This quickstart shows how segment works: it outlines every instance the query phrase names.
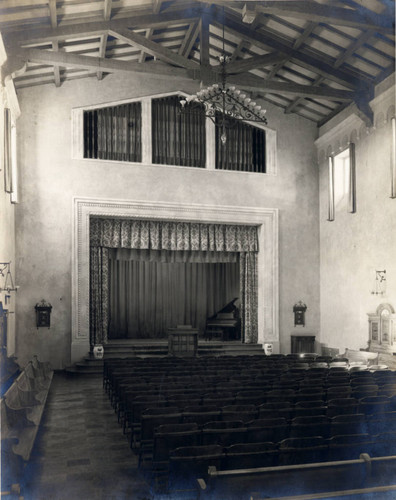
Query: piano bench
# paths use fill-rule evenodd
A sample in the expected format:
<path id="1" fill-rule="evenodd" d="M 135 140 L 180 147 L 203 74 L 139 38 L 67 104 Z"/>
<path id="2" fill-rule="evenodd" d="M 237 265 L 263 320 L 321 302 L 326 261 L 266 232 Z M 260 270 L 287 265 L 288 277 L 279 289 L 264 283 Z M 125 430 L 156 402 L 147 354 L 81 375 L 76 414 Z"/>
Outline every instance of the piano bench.
<path id="1" fill-rule="evenodd" d="M 220 328 L 209 328 L 205 330 L 204 339 L 205 340 L 212 340 L 212 337 L 220 337 L 221 340 L 223 340 L 223 338 L 224 330 Z"/>

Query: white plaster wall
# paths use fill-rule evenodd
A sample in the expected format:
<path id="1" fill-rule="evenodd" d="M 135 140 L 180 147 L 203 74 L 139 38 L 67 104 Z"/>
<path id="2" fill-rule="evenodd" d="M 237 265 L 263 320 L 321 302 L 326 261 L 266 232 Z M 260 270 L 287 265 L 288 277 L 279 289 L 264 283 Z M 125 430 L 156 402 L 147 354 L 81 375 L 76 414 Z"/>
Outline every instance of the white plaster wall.
<path id="1" fill-rule="evenodd" d="M 0 262 L 11 262 L 11 273 L 16 285 L 15 262 L 15 205 L 11 204 L 10 198 L 10 194 L 6 193 L 4 189 L 4 181 L 3 160 L 4 150 L 2 146 L 0 149 Z M 7 330 L 7 356 L 15 355 L 15 319 L 16 297 L 15 292 L 6 295 L 12 295 L 10 300 L 6 305 L 5 300 L 6 292 L 0 292 L 0 300 L 5 308 L 7 308 L 10 313 L 7 320 L 8 327 Z M 6 99 L 2 89 L 0 93 L 1 97 L 0 102 L 0 116 L 2 117 L 0 121 L 0 137 L 4 138 L 4 124 L 3 120 L 4 114 L 4 107 Z M 4 284 L 4 278 L 0 276 L 0 285 Z"/>
<path id="2" fill-rule="evenodd" d="M 323 158 L 320 167 L 320 208 L 321 312 L 321 339 L 330 347 L 338 347 L 342 353 L 345 348 L 359 349 L 368 347 L 368 313 L 373 313 L 381 302 L 390 302 L 395 308 L 396 304 L 396 199 L 390 199 L 391 124 L 389 118 L 385 124 L 386 110 L 379 117 L 379 109 L 375 114 L 375 127 L 366 131 L 364 125 L 355 137 L 356 149 L 356 186 L 357 212 L 353 214 L 336 211 L 335 221 L 327 223 L 328 196 L 327 198 L 328 172 L 327 162 Z M 370 294 L 373 287 L 376 270 L 386 270 L 387 280 L 387 292 L 383 297 Z M 394 92 L 390 95 L 394 102 Z"/>
<path id="3" fill-rule="evenodd" d="M 314 145 L 316 126 L 310 122 L 294 115 L 285 115 L 277 108 L 266 104 L 269 126 L 278 131 L 278 174 L 275 176 L 148 165 L 127 164 L 71 159 L 71 108 L 164 92 L 182 90 L 189 92 L 195 88 L 186 84 L 177 86 L 169 80 L 158 81 L 151 78 L 109 75 L 102 81 L 87 79 L 64 83 L 61 88 L 49 86 L 26 89 L 19 92 L 22 114 L 19 123 L 20 165 L 21 169 L 20 200 L 16 213 L 18 272 L 21 289 L 19 297 L 17 353 L 24 359 L 37 352 L 41 360 L 51 360 L 55 368 L 65 367 L 70 361 L 71 307 L 71 225 L 73 196 L 133 200 L 248 206 L 280 209 L 279 243 L 280 271 L 280 316 L 281 350 L 290 351 L 290 334 L 294 331 L 292 309 L 295 302 L 302 300 L 308 304 L 306 333 L 319 332 L 319 267 L 318 174 L 316 165 Z M 34 306 L 42 297 L 53 305 L 51 329 L 35 329 Z"/>

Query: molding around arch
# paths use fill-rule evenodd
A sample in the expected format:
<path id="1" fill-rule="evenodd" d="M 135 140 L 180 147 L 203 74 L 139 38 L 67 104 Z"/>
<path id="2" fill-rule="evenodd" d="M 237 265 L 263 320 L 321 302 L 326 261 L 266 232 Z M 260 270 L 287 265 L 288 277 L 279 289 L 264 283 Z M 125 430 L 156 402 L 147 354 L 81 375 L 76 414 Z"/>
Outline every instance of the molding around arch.
<path id="1" fill-rule="evenodd" d="M 72 284 L 72 321 L 71 362 L 76 362 L 88 353 L 90 347 L 89 342 L 89 221 L 91 216 L 101 216 L 140 219 L 165 220 L 173 220 L 214 223 L 255 224 L 259 226 L 258 286 L 259 314 L 258 318 L 259 342 L 271 342 L 276 350 L 279 343 L 279 289 L 278 266 L 278 209 L 267 209 L 251 207 L 241 207 L 137 201 L 84 198 L 73 198 Z"/>

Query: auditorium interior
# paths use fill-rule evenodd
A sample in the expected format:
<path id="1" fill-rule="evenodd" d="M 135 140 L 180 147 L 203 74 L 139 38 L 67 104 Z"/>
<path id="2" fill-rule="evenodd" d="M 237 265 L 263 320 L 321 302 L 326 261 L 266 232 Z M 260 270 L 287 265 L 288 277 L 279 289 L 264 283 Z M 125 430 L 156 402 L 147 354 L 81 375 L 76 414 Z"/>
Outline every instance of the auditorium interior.
<path id="1" fill-rule="evenodd" d="M 390 499 L 396 497 L 396 161 L 395 0 L 0 0 L 0 309 L 1 369 L 1 497 L 20 500 L 289 499 Z"/>

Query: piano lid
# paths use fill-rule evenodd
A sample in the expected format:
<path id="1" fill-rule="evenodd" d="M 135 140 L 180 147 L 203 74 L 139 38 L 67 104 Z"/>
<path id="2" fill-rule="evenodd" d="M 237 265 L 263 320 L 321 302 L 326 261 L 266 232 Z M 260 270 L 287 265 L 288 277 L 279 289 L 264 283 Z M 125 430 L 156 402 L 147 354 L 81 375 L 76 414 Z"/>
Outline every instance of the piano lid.
<path id="1" fill-rule="evenodd" d="M 211 320 L 216 318 L 218 314 L 231 313 L 233 313 L 237 308 L 235 304 L 235 303 L 238 299 L 238 297 L 235 298 L 224 306 L 221 310 L 217 311 L 214 315 L 208 318 L 207 320 Z"/>

